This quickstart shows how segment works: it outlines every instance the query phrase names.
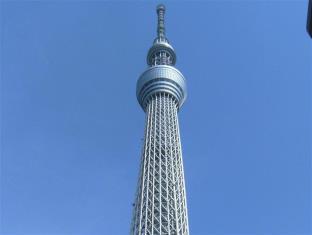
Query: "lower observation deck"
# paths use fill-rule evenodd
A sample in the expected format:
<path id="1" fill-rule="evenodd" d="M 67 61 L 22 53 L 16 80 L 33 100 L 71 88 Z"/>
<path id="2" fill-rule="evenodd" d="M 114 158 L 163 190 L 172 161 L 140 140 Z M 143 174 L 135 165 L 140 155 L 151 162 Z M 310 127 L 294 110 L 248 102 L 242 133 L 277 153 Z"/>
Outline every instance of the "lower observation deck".
<path id="1" fill-rule="evenodd" d="M 187 94 L 185 78 L 179 70 L 174 67 L 166 65 L 157 65 L 147 69 L 139 78 L 137 84 L 137 98 L 140 104 L 145 111 L 147 106 L 148 101 L 152 95 L 159 93 L 163 93 L 170 94 L 176 99 L 179 109 L 185 101 Z"/>

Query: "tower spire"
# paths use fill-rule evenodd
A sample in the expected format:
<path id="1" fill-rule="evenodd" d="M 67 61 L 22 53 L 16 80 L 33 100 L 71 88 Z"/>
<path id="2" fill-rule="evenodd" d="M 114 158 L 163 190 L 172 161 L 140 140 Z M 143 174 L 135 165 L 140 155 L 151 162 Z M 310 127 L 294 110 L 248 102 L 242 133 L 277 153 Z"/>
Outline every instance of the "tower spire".
<path id="1" fill-rule="evenodd" d="M 156 9 L 157 15 L 158 15 L 157 32 L 157 36 L 154 41 L 152 46 L 149 50 L 147 57 L 147 61 L 148 65 L 152 66 L 161 65 L 167 65 L 174 66 L 176 61 L 176 56 L 175 52 L 173 48 L 166 37 L 165 32 L 164 16 L 165 12 L 165 7 L 163 4 L 159 4 Z"/>
<path id="2" fill-rule="evenodd" d="M 164 22 L 165 6 L 163 4 L 159 4 L 157 7 L 158 22 L 157 29 L 157 34 L 159 39 L 165 39 L 165 26 Z"/>

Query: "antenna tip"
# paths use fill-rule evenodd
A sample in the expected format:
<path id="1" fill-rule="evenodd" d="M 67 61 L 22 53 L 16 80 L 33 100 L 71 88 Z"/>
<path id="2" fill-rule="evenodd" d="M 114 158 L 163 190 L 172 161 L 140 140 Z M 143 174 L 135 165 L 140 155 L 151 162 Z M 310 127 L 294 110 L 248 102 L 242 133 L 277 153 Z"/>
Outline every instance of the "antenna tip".
<path id="1" fill-rule="evenodd" d="M 165 5 L 164 4 L 160 4 L 158 5 L 157 6 L 157 12 L 162 11 L 160 10 L 165 11 Z"/>

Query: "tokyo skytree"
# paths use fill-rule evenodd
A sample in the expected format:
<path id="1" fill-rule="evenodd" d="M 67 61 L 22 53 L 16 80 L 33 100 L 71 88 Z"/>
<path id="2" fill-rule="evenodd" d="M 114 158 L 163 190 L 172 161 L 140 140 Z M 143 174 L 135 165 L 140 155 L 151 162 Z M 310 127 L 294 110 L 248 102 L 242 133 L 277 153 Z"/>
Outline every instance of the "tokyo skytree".
<path id="1" fill-rule="evenodd" d="M 149 50 L 147 56 L 147 63 L 149 66 L 145 72 L 139 77 L 137 84 L 136 95 L 139 103 L 146 114 L 146 122 L 144 140 L 139 178 L 133 212 L 130 235 L 188 235 L 189 233 L 186 197 L 181 145 L 178 118 L 178 112 L 186 99 L 187 94 L 185 78 L 179 70 L 174 67 L 176 60 L 176 55 L 165 34 L 164 16 L 165 10 L 165 6 L 161 4 L 157 6 L 158 24 L 157 31 L 157 35 L 152 46 Z"/>

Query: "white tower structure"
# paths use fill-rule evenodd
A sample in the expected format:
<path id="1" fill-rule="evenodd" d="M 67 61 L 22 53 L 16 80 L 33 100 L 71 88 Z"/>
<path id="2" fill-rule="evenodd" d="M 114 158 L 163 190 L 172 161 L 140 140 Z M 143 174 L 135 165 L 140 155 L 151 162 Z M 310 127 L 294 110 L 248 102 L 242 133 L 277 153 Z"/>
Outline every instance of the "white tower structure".
<path id="1" fill-rule="evenodd" d="M 137 84 L 137 99 L 146 114 L 146 122 L 144 144 L 142 154 L 141 164 L 133 215 L 131 230 L 131 235 L 188 235 L 189 233 L 185 186 L 182 153 L 178 120 L 178 112 L 186 98 L 187 93 L 185 79 L 180 71 L 174 67 L 176 60 L 176 55 L 165 34 L 164 17 L 165 9 L 164 5 L 157 5 L 158 21 L 157 36 L 148 52 L 147 59 L 147 63 L 149 67 L 139 78 Z"/>

